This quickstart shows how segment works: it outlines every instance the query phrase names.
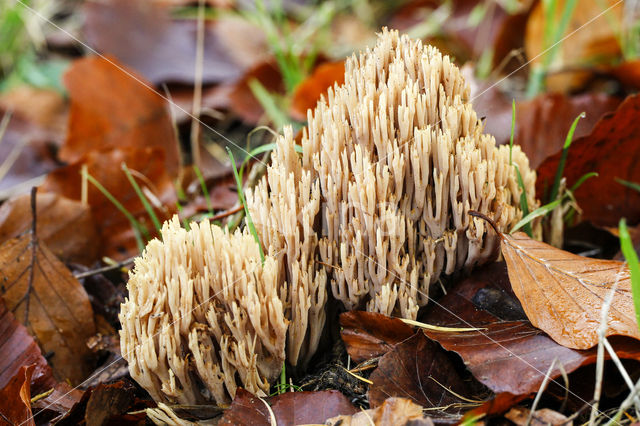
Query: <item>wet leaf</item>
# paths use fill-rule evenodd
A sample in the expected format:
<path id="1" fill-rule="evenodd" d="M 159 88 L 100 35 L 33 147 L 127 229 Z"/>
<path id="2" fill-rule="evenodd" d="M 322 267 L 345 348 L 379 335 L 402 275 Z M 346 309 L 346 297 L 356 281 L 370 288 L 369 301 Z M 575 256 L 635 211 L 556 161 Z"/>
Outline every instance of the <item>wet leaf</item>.
<path id="1" fill-rule="evenodd" d="M 67 139 L 58 154 L 61 160 L 71 163 L 79 161 L 90 152 L 118 148 L 158 148 L 165 152 L 163 161 L 170 176 L 176 176 L 179 164 L 179 155 L 173 127 L 166 102 L 157 94 L 139 77 L 115 62 L 98 57 L 87 57 L 74 62 L 63 78 L 71 99 L 70 114 Z"/>
<path id="2" fill-rule="evenodd" d="M 34 367 L 31 365 L 22 367 L 4 388 L 0 390 L 0 420 L 2 420 L 2 424 L 17 425 L 35 425 L 32 416 L 30 401 L 30 382 Z"/>
<path id="3" fill-rule="evenodd" d="M 540 95 L 530 100 L 521 101 L 516 103 L 516 124 L 514 142 L 520 145 L 529 158 L 531 167 L 535 169 L 548 157 L 562 149 L 570 126 L 578 115 L 585 111 L 585 118 L 579 121 L 574 134 L 574 140 L 589 134 L 605 113 L 615 110 L 621 102 L 619 98 L 599 93 L 590 93 L 573 96 L 569 96 L 557 93 L 549 93 Z M 512 111 L 511 102 L 504 99 L 493 100 L 486 92 L 474 104 L 478 109 L 478 114 L 485 116 L 485 132 L 495 135 L 497 144 L 505 144 L 509 142 Z"/>
<path id="4" fill-rule="evenodd" d="M 621 335 L 640 339 L 640 332 L 636 323 L 628 265 L 618 261 L 587 258 L 570 253 L 531 239 L 523 233 L 517 233 L 512 236 L 504 236 L 502 240 L 502 252 L 507 264 L 513 290 L 520 301 L 531 323 L 544 331 L 557 342 L 568 347 L 578 349 L 589 349 L 598 343 L 597 331 L 601 321 L 601 308 L 607 296 L 615 286 L 615 296 L 612 301 L 607 318 L 608 329 L 606 335 Z"/>
<path id="5" fill-rule="evenodd" d="M 343 84 L 345 70 L 343 61 L 338 62 L 330 62 L 319 65 L 312 74 L 298 85 L 293 93 L 292 102 L 290 113 L 293 118 L 299 121 L 305 121 L 307 117 L 307 110 L 315 107 L 317 102 L 321 96 L 326 96 L 329 88 L 336 84 Z"/>
<path id="6" fill-rule="evenodd" d="M 39 399 L 31 405 L 34 417 L 39 424 L 43 424 L 47 419 L 51 419 L 52 423 L 57 420 L 65 416 L 83 398 L 84 391 L 73 388 L 66 382 L 59 382 L 54 388 L 52 393 L 43 398 Z"/>
<path id="7" fill-rule="evenodd" d="M 100 243 L 96 227 L 89 207 L 80 203 L 55 194 L 42 193 L 37 195 L 37 222 L 38 236 L 60 260 L 88 265 L 96 260 Z M 0 243 L 18 236 L 31 228 L 31 215 L 30 196 L 26 194 L 9 200 L 0 207 Z"/>
<path id="8" fill-rule="evenodd" d="M 325 424 L 335 426 L 343 425 L 354 426 L 387 425 L 395 424 L 396 425 L 429 426 L 434 425 L 430 419 L 423 416 L 423 408 L 409 399 L 392 397 L 387 399 L 377 408 L 365 410 L 349 416 L 345 415 L 335 417 L 326 420 Z"/>
<path id="9" fill-rule="evenodd" d="M 0 389 L 8 384 L 23 366 L 32 366 L 31 379 L 31 389 L 35 394 L 44 392 L 55 386 L 56 382 L 53 377 L 51 369 L 42 355 L 40 349 L 25 327 L 17 321 L 11 312 L 6 308 L 4 300 L 0 297 L 0 352 L 2 356 L 0 360 Z"/>
<path id="10" fill-rule="evenodd" d="M 98 51 L 115 56 L 121 62 L 141 73 L 145 78 L 155 84 L 166 82 L 192 84 L 194 79 L 196 52 L 196 31 L 197 21 L 193 19 L 171 19 L 169 8 L 157 2 L 150 2 L 146 0 L 110 0 L 106 1 L 89 1 L 84 3 L 86 18 L 84 30 L 88 43 Z M 220 38 L 216 30 L 216 23 L 208 21 L 205 30 L 202 82 L 207 83 L 218 83 L 235 79 L 244 67 L 235 61 L 226 46 L 224 38 Z M 251 32 L 252 37 L 261 33 L 255 30 Z"/>
<path id="11" fill-rule="evenodd" d="M 276 65 L 272 62 L 266 61 L 256 65 L 246 72 L 240 80 L 235 85 L 229 96 L 231 110 L 246 123 L 252 125 L 257 125 L 265 113 L 263 108 L 254 95 L 248 83 L 255 79 L 270 93 L 284 94 L 285 89 L 281 74 Z"/>
<path id="12" fill-rule="evenodd" d="M 239 389 L 228 411 L 227 410 L 218 424 L 232 424 L 271 425 L 272 421 L 269 411 L 264 401 L 268 403 L 275 417 L 274 421 L 279 425 L 318 424 L 322 424 L 326 419 L 340 415 L 351 415 L 358 411 L 341 392 L 334 390 L 311 392 L 286 392 L 277 396 L 259 399 L 243 389 Z"/>
<path id="13" fill-rule="evenodd" d="M 154 228 L 143 205 L 121 168 L 121 164 L 125 162 L 130 170 L 136 171 L 136 175 L 144 177 L 137 180 L 140 186 L 149 190 L 163 205 L 154 209 L 160 220 L 166 219 L 174 212 L 176 197 L 173 184 L 164 166 L 164 152 L 157 148 L 130 148 L 105 151 L 91 151 L 80 161 L 50 173 L 42 187 L 43 191 L 53 192 L 74 200 L 80 200 L 82 184 L 81 168 L 83 163 L 87 165 L 88 173 L 102 185 L 137 219 L 147 226 L 151 233 Z M 88 201 L 102 241 L 101 254 L 120 259 L 137 254 L 135 236 L 128 220 L 94 185 L 88 184 Z"/>
<path id="14" fill-rule="evenodd" d="M 57 379 L 63 381 L 68 379 L 73 383 L 77 383 L 84 379 L 90 371 L 89 351 L 86 345 L 86 339 L 93 334 L 95 329 L 92 309 L 87 295 L 83 288 L 70 272 L 41 241 L 29 234 L 7 241 L 0 247 L 0 290 L 9 310 L 13 311 L 18 320 L 24 322 L 30 333 L 36 338 L 44 353 L 51 354 L 50 363 Z"/>
<path id="15" fill-rule="evenodd" d="M 350 311 L 340 315 L 341 337 L 344 342 L 347 351 L 353 360 L 357 363 L 383 355 L 393 349 L 393 346 L 407 339 L 415 334 L 415 330 L 410 326 L 399 319 L 391 318 L 381 314 L 361 311 Z"/>
<path id="16" fill-rule="evenodd" d="M 493 403 L 497 408 L 509 394 L 513 403 L 537 391 L 555 358 L 559 362 L 549 374 L 553 380 L 561 375 L 560 364 L 568 374 L 582 366 L 596 363 L 596 348 L 581 351 L 561 346 L 522 317 L 520 304 L 512 292 L 505 262 L 500 262 L 479 269 L 470 277 L 460 282 L 443 297 L 424 320 L 431 324 L 449 327 L 473 327 L 482 329 L 474 332 L 455 333 L 424 330 L 425 334 L 448 350 L 454 351 L 460 355 L 475 378 L 497 394 Z M 612 343 L 621 358 L 640 360 L 640 342 L 630 339 L 611 338 Z M 505 404 L 501 409 L 507 409 L 511 405 Z"/>
<path id="17" fill-rule="evenodd" d="M 463 379 L 447 353 L 421 332 L 417 332 L 414 336 L 397 345 L 380 359 L 378 365 L 369 378 L 373 383 L 370 387 L 368 396 L 372 408 L 383 404 L 388 397 L 404 397 L 427 409 L 437 409 L 431 412 L 434 418 L 452 420 L 458 419 L 464 411 L 479 404 L 468 401 L 476 400 L 475 393 L 469 383 Z"/>
<path id="18" fill-rule="evenodd" d="M 640 95 L 632 95 L 625 100 L 614 113 L 605 116 L 595 126 L 590 134 L 574 141 L 569 151 L 565 171 L 568 186 L 573 185 L 580 177 L 589 172 L 597 172 L 599 176 L 587 180 L 575 194 L 580 207 L 584 213 L 583 218 L 603 226 L 617 226 L 619 219 L 624 216 L 632 225 L 640 221 L 640 193 L 617 182 L 616 178 L 632 182 L 640 182 L 640 151 L 638 147 L 640 140 L 640 121 L 638 117 L 640 110 Z M 537 193 L 540 198 L 552 184 L 562 152 L 558 152 L 542 163 L 538 169 Z"/>

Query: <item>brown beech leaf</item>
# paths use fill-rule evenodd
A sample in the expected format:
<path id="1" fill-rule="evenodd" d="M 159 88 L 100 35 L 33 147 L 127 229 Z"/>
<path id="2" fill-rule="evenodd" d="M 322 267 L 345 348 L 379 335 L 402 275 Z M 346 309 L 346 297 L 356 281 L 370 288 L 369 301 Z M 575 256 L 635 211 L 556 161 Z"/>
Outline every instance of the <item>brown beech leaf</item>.
<path id="1" fill-rule="evenodd" d="M 474 327 L 480 330 L 468 332 L 444 332 L 427 329 L 423 332 L 448 350 L 458 353 L 476 379 L 496 393 L 494 408 L 503 403 L 502 399 L 512 394 L 512 403 L 537 391 L 555 358 L 559 364 L 550 372 L 550 378 L 555 379 L 561 375 L 560 364 L 568 374 L 582 366 L 595 363 L 597 353 L 595 348 L 581 351 L 565 347 L 557 343 L 527 321 L 515 296 L 512 292 L 506 265 L 503 261 L 477 269 L 473 275 L 456 284 L 432 309 L 424 321 L 430 324 L 449 327 Z M 625 338 L 612 338 L 611 342 L 621 358 L 640 360 L 640 342 Z M 509 408 L 508 404 L 501 407 L 502 411 Z"/>
<path id="2" fill-rule="evenodd" d="M 254 79 L 260 83 L 267 91 L 283 94 L 285 89 L 281 74 L 276 64 L 268 61 L 260 63 L 249 69 L 239 81 L 235 85 L 229 95 L 230 109 L 246 123 L 252 125 L 257 125 L 264 114 L 264 110 L 259 102 L 254 96 L 249 84 Z"/>
<path id="3" fill-rule="evenodd" d="M 4 300 L 0 297 L 0 355 L 0 388 L 4 387 L 18 372 L 21 367 L 29 365 L 33 367 L 31 378 L 31 390 L 36 394 L 44 392 L 55 386 L 56 382 L 53 377 L 51 369 L 42 355 L 40 349 L 25 327 L 17 321 L 11 312 L 6 308 Z"/>
<path id="4" fill-rule="evenodd" d="M 574 195 L 584 213 L 582 218 L 604 226 L 617 226 L 620 218 L 625 216 L 632 225 L 640 221 L 640 193 L 617 182 L 616 178 L 640 183 L 640 151 L 638 147 L 640 143 L 640 95 L 631 95 L 622 103 L 614 113 L 604 116 L 595 126 L 591 133 L 573 142 L 569 152 L 564 173 L 570 187 L 585 173 L 596 172 L 600 175 L 587 180 Z M 542 196 L 546 188 L 551 187 L 562 153 L 558 152 L 542 163 L 538 169 L 538 176 L 536 186 L 538 197 Z"/>
<path id="5" fill-rule="evenodd" d="M 640 89 L 640 60 L 634 60 L 626 61 L 607 69 L 607 71 L 620 81 L 623 85 L 633 90 L 637 90 Z"/>
<path id="6" fill-rule="evenodd" d="M 401 398 L 391 397 L 386 400 L 377 408 L 365 410 L 349 416 L 343 415 L 331 418 L 326 420 L 325 424 L 332 426 L 368 426 L 372 424 L 377 425 L 399 425 L 424 426 L 430 426 L 434 424 L 430 419 L 423 416 L 423 408 L 407 398 Z"/>
<path id="7" fill-rule="evenodd" d="M 99 236 L 89 207 L 78 202 L 55 194 L 42 193 L 37 195 L 37 222 L 38 236 L 61 261 L 88 265 L 95 261 L 98 256 Z M 0 243 L 18 236 L 31 227 L 31 215 L 30 196 L 26 194 L 9 200 L 0 207 Z"/>
<path id="8" fill-rule="evenodd" d="M 193 19 L 171 19 L 171 10 L 160 2 L 150 2 L 146 0 L 109 0 L 103 1 L 91 0 L 84 3 L 85 21 L 84 32 L 89 44 L 100 52 L 113 55 L 126 65 L 135 69 L 154 84 L 168 82 L 189 84 L 193 83 L 196 57 L 196 44 L 197 21 Z M 207 19 L 205 29 L 202 82 L 207 83 L 217 83 L 233 80 L 245 68 L 234 57 L 227 45 L 224 33 L 230 33 L 228 27 L 217 29 L 218 24 Z M 262 36 L 260 30 L 253 27 L 250 33 L 251 44 Z M 251 57 L 251 50 L 245 49 L 247 57 Z"/>
<path id="9" fill-rule="evenodd" d="M 344 72 L 345 74 L 344 60 L 337 62 L 330 62 L 319 65 L 310 76 L 298 85 L 294 92 L 290 112 L 292 117 L 299 121 L 305 121 L 307 117 L 307 110 L 315 107 L 320 97 L 327 94 L 329 88 L 336 84 L 342 84 L 344 81 Z"/>
<path id="10" fill-rule="evenodd" d="M 54 387 L 52 392 L 43 398 L 37 400 L 32 406 L 33 415 L 41 425 L 45 419 L 51 419 L 51 423 L 56 423 L 56 421 L 68 414 L 81 400 L 85 391 L 73 388 L 66 382 L 60 382 Z M 37 392 L 32 391 L 34 395 Z"/>
<path id="11" fill-rule="evenodd" d="M 22 236 L 8 241 L 0 246 L 0 293 L 5 301 L 9 310 L 13 311 L 17 319 L 24 322 L 30 333 L 36 338 L 44 353 L 51 353 L 50 363 L 57 379 L 63 381 L 69 379 L 73 384 L 84 380 L 91 370 L 89 351 L 85 342 L 95 331 L 92 308 L 85 290 L 69 271 L 44 244 L 29 232 Z"/>
<path id="12" fill-rule="evenodd" d="M 63 78 L 71 99 L 70 115 L 67 138 L 59 153 L 60 159 L 70 163 L 79 161 L 89 152 L 114 148 L 159 148 L 165 152 L 163 160 L 170 176 L 176 176 L 179 164 L 178 147 L 168 108 L 163 98 L 154 92 L 142 79 L 112 60 L 96 57 L 87 57 L 74 62 Z"/>
<path id="13" fill-rule="evenodd" d="M 378 366 L 372 373 L 369 378 L 374 383 L 370 386 L 368 394 L 370 405 L 374 408 L 382 404 L 388 397 L 401 397 L 409 399 L 415 403 L 428 409 L 439 407 L 438 411 L 433 412 L 434 419 L 458 420 L 462 413 L 467 409 L 476 405 L 468 401 L 477 399 L 475 392 L 469 382 L 463 379 L 449 355 L 433 341 L 428 338 L 420 331 L 413 336 L 396 346 L 380 358 Z"/>
<path id="14" fill-rule="evenodd" d="M 529 319 L 534 326 L 544 331 L 557 342 L 568 347 L 578 349 L 589 349 L 598 343 L 597 329 L 600 325 L 602 305 L 612 289 L 616 287 L 607 318 L 607 335 L 621 335 L 640 339 L 640 332 L 637 325 L 632 297 L 629 268 L 624 262 L 587 258 L 570 253 L 529 238 L 526 234 L 518 232 L 511 236 L 503 235 L 502 242 L 502 252 L 507 264 L 512 287 Z"/>
<path id="15" fill-rule="evenodd" d="M 272 397 L 259 399 L 243 389 L 239 389 L 230 407 L 225 413 L 218 424 L 234 424 L 269 425 L 273 424 L 272 420 L 278 425 L 323 424 L 326 419 L 340 415 L 352 415 L 358 411 L 343 394 L 335 390 L 330 390 L 314 392 L 288 392 Z M 273 420 L 265 403 L 270 406 L 275 418 Z"/>
<path id="16" fill-rule="evenodd" d="M 391 318 L 381 314 L 361 311 L 351 311 L 340 314 L 341 336 L 348 353 L 355 362 L 359 363 L 372 358 L 383 355 L 392 349 L 394 345 L 399 343 L 414 335 L 415 331 L 413 328 L 397 318 Z"/>
<path id="17" fill-rule="evenodd" d="M 173 214 L 176 198 L 173 183 L 164 166 L 164 152 L 158 148 L 119 148 L 106 151 L 91 151 L 80 161 L 50 173 L 42 186 L 43 191 L 53 192 L 74 200 L 81 200 L 82 177 L 80 172 L 83 164 L 87 166 L 88 173 L 102 185 L 137 219 L 153 233 L 153 225 L 143 205 L 121 167 L 122 162 L 126 163 L 128 168 L 144 178 L 136 179 L 141 188 L 148 188 L 162 204 L 163 208 L 154 210 L 161 221 Z M 87 200 L 90 207 L 102 241 L 101 254 L 120 259 L 137 254 L 135 237 L 129 221 L 101 191 L 93 185 L 89 183 Z"/>
<path id="18" fill-rule="evenodd" d="M 12 379 L 4 388 L 0 390 L 0 424 L 17 425 L 35 425 L 32 415 L 30 400 L 30 383 L 32 374 L 34 369 L 34 365 L 22 366 Z"/>

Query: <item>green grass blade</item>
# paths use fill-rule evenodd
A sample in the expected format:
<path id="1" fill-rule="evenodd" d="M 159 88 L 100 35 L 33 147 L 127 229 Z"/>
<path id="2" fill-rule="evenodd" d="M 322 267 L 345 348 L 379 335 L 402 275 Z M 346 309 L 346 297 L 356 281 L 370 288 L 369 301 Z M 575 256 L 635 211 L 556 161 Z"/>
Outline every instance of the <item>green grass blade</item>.
<path id="1" fill-rule="evenodd" d="M 640 192 L 640 184 L 638 183 L 632 182 L 617 178 L 615 178 L 616 181 L 621 184 L 629 188 L 637 191 Z"/>
<path id="2" fill-rule="evenodd" d="M 258 245 L 262 264 L 264 264 L 265 258 L 263 249 L 258 235 L 251 217 L 244 195 L 242 182 L 239 175 L 233 155 L 230 149 L 227 146 L 227 151 L 230 158 L 231 163 L 233 171 L 237 186 L 238 196 L 244 208 L 245 215 L 249 229 L 255 240 Z"/>
<path id="3" fill-rule="evenodd" d="M 213 213 L 213 209 L 210 197 L 206 183 L 202 174 L 198 166 L 194 165 L 194 171 L 199 181 L 203 195 L 205 198 L 206 203 L 208 211 L 211 215 Z"/>
<path id="4" fill-rule="evenodd" d="M 288 122 L 287 116 L 277 105 L 273 95 L 267 91 L 267 89 L 255 78 L 249 81 L 249 86 L 253 94 L 261 105 L 269 118 L 275 125 L 277 129 L 282 129 Z"/>
<path id="5" fill-rule="evenodd" d="M 562 200 L 556 200 L 552 202 L 538 208 L 525 216 L 511 229 L 510 233 L 516 232 L 521 228 L 526 225 L 538 217 L 545 216 L 556 208 L 560 206 Z"/>
<path id="6" fill-rule="evenodd" d="M 523 217 L 529 215 L 529 208 L 528 204 L 526 191 L 521 174 L 517 165 L 514 165 L 517 174 L 518 184 L 521 190 L 520 199 L 520 206 L 523 213 Z M 524 230 L 529 237 L 533 238 L 532 228 L 530 222 L 524 225 Z"/>
<path id="7" fill-rule="evenodd" d="M 141 201 L 145 209 L 152 221 L 156 230 L 159 232 L 161 229 L 161 224 L 152 207 L 147 198 L 133 177 L 125 163 L 124 162 L 120 165 L 130 183 L 134 189 L 138 197 Z"/>
<path id="8" fill-rule="evenodd" d="M 135 236 L 138 248 L 141 253 L 144 249 L 145 245 L 143 238 L 147 240 L 150 238 L 148 231 L 145 226 L 135 219 L 135 217 L 101 184 L 92 176 L 88 173 L 84 172 L 84 177 L 96 187 L 130 222 L 134 231 Z"/>
<path id="9" fill-rule="evenodd" d="M 596 177 L 600 175 L 596 172 L 589 172 L 580 177 L 576 183 L 571 187 L 570 192 L 574 192 L 588 179 L 592 177 Z"/>
<path id="10" fill-rule="evenodd" d="M 621 246 L 621 250 L 628 264 L 630 272 L 632 294 L 633 298 L 637 324 L 640 329 L 640 263 L 636 252 L 633 246 L 631 238 L 624 218 L 619 221 L 619 234 Z"/>
<path id="11" fill-rule="evenodd" d="M 562 152 L 560 161 L 557 168 L 555 176 L 554 183 L 551 190 L 550 195 L 549 201 L 553 201 L 557 198 L 560 182 L 563 176 L 569 149 L 573 140 L 573 136 L 579 120 L 587 115 L 583 112 L 574 119 L 572 124 L 566 137 Z"/>

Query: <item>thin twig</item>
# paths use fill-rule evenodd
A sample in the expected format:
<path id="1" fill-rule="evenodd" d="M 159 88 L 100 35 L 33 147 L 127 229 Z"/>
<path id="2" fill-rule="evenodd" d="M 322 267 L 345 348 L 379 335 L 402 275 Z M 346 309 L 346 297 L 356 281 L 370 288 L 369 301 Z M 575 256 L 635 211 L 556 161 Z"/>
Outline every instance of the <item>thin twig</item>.
<path id="1" fill-rule="evenodd" d="M 30 297 L 33 286 L 37 244 L 38 244 L 36 231 L 37 217 L 36 211 L 37 203 L 37 187 L 32 187 L 31 192 L 31 206 L 32 216 L 31 239 L 30 243 L 31 247 L 31 253 L 29 277 L 28 286 L 26 294 L 25 314 L 25 318 L 24 322 L 25 326 L 28 324 L 28 320 L 30 304 Z"/>
<path id="2" fill-rule="evenodd" d="M 219 213 L 208 219 L 212 221 L 220 220 L 237 213 L 245 208 L 245 207 L 241 204 L 237 206 L 225 211 Z"/>
<path id="3" fill-rule="evenodd" d="M 98 274 L 121 268 L 132 263 L 137 256 L 129 258 L 125 260 L 112 265 L 109 265 L 95 269 L 79 273 L 74 275 L 75 279 L 80 279 L 92 276 Z"/>

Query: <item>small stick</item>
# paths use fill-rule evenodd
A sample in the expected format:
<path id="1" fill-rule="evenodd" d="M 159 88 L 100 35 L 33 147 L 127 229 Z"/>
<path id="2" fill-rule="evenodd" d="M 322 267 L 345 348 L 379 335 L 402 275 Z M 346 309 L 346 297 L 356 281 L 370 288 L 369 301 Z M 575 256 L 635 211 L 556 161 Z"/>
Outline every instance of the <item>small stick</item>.
<path id="1" fill-rule="evenodd" d="M 80 279 L 84 278 L 105 272 L 121 268 L 132 263 L 137 256 L 135 256 L 125 260 L 112 265 L 109 265 L 95 269 L 79 273 L 74 275 L 75 279 Z"/>
<path id="2" fill-rule="evenodd" d="M 28 320 L 30 303 L 30 297 L 33 286 L 37 246 L 38 245 L 36 229 L 37 219 L 36 209 L 37 205 L 37 187 L 31 187 L 31 206 L 32 216 L 31 239 L 31 255 L 29 277 L 28 286 L 26 294 L 25 314 L 25 318 L 24 322 L 25 326 L 28 324 Z"/>
<path id="3" fill-rule="evenodd" d="M 502 234 L 498 229 L 496 223 L 490 218 L 484 214 L 481 213 L 473 210 L 471 210 L 467 213 L 471 216 L 480 218 L 484 220 L 489 223 L 489 225 L 493 228 L 496 233 L 497 234 L 501 236 Z"/>
<path id="4" fill-rule="evenodd" d="M 240 205 L 212 216 L 209 220 L 213 221 L 222 219 L 232 215 L 244 209 L 244 207 L 241 203 Z"/>

